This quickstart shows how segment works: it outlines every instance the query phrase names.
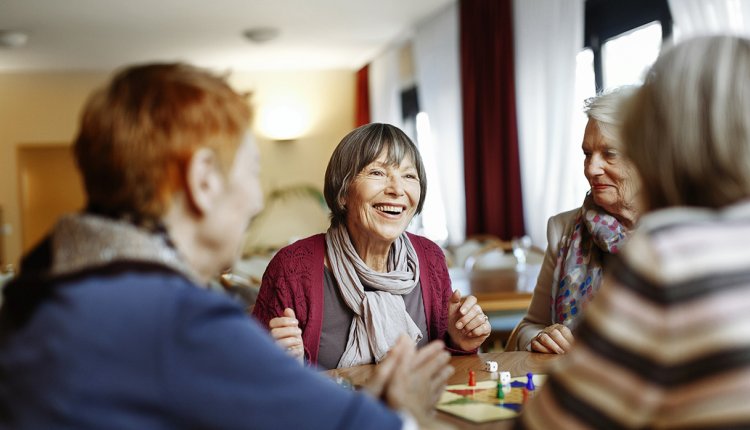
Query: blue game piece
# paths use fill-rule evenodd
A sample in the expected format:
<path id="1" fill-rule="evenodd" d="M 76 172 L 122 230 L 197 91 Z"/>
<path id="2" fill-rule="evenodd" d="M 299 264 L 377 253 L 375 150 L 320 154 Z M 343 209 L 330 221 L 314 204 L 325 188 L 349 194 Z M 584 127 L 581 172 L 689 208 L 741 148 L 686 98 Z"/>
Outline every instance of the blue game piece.
<path id="1" fill-rule="evenodd" d="M 530 371 L 528 374 L 527 372 L 527 381 L 526 386 L 525 388 L 530 391 L 531 391 L 535 390 L 535 386 L 533 380 L 533 375 Z"/>

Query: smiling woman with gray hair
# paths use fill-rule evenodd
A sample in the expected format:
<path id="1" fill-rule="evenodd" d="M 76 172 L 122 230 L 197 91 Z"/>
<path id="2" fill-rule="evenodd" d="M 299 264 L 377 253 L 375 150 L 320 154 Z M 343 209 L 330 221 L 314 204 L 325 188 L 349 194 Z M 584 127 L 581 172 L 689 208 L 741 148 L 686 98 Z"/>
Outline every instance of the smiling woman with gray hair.
<path id="1" fill-rule="evenodd" d="M 273 337 L 293 355 L 323 368 L 347 367 L 380 361 L 402 332 L 420 346 L 433 339 L 444 340 L 448 348 L 457 353 L 474 352 L 491 332 L 488 320 L 473 296 L 461 297 L 459 292 L 452 292 L 444 255 L 438 246 L 425 238 L 404 232 L 414 216 L 422 210 L 426 193 L 425 171 L 417 147 L 399 128 L 386 124 L 368 124 L 347 134 L 334 151 L 326 171 L 324 192 L 333 219 L 327 233 L 304 239 L 279 251 L 267 268 L 253 313 L 270 330 Z"/>

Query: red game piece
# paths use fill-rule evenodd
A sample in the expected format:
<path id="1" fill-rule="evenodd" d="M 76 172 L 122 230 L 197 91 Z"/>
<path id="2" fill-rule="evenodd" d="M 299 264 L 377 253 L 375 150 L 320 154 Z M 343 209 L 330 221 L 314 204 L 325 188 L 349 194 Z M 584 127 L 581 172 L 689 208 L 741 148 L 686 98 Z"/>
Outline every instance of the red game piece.
<path id="1" fill-rule="evenodd" d="M 468 385 L 469 386 L 473 387 L 476 386 L 475 376 L 475 372 L 473 370 L 469 370 L 469 374 Z"/>
<path id="2" fill-rule="evenodd" d="M 529 390 L 524 387 L 522 393 L 522 403 L 526 403 L 528 399 L 529 395 Z"/>

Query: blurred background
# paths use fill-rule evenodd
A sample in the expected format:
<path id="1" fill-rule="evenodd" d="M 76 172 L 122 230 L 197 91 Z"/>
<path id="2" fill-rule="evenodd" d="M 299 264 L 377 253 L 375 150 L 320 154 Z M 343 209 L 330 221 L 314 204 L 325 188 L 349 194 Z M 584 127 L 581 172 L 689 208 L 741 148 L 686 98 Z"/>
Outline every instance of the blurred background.
<path id="1" fill-rule="evenodd" d="M 82 104 L 88 95 L 122 65 L 155 61 L 184 61 L 225 73 L 237 90 L 249 92 L 256 114 L 252 125 L 261 150 L 266 208 L 249 233 L 243 255 L 265 257 L 294 239 L 325 230 L 329 222 L 321 194 L 326 163 L 335 145 L 351 128 L 369 122 L 390 122 L 403 128 L 418 143 L 428 171 L 428 195 L 424 213 L 409 227 L 443 245 L 453 265 L 466 269 L 466 248 L 493 242 L 512 257 L 511 240 L 528 236 L 528 249 L 544 250 L 547 217 L 580 205 L 587 188 L 583 174 L 580 141 L 586 120 L 581 112 L 585 99 L 604 89 L 641 82 L 644 72 L 668 41 L 706 32 L 747 32 L 750 14 L 747 0 L 218 0 L 211 2 L 191 0 L 130 1 L 84 0 L 1 0 L 0 5 L 0 269 L 11 273 L 22 255 L 42 237 L 61 213 L 78 210 L 85 202 L 70 150 Z"/>

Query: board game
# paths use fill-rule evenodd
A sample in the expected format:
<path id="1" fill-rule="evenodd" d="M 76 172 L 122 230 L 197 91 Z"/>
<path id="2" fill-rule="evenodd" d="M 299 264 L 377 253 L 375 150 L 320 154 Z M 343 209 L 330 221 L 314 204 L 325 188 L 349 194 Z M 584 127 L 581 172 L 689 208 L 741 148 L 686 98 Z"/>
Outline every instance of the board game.
<path id="1" fill-rule="evenodd" d="M 475 423 L 479 423 L 516 417 L 523 405 L 523 392 L 527 383 L 527 376 L 511 378 L 510 387 L 506 386 L 504 390 L 504 399 L 498 399 L 498 383 L 496 379 L 476 382 L 475 387 L 467 384 L 448 385 L 437 404 L 436 409 L 459 417 Z M 533 375 L 533 382 L 537 389 L 546 381 L 546 375 Z"/>

